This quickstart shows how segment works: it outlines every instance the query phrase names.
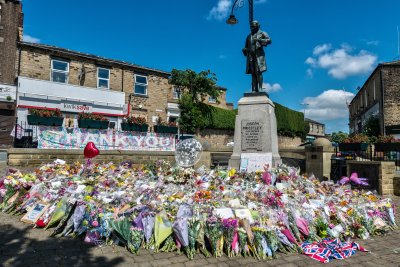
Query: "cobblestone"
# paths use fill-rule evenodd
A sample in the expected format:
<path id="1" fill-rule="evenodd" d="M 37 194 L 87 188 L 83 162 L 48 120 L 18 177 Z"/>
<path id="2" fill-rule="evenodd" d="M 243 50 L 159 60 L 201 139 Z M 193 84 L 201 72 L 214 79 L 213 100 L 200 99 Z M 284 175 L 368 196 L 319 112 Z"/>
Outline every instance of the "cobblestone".
<path id="1" fill-rule="evenodd" d="M 98 247 L 85 244 L 80 240 L 69 238 L 58 238 L 50 237 L 51 230 L 34 229 L 30 226 L 19 221 L 19 217 L 0 213 L 0 266 L 10 267 L 29 266 L 51 267 L 58 266 L 89 266 L 148 267 L 163 266 L 182 267 L 211 266 L 220 267 L 243 266 L 255 267 L 260 266 L 304 266 L 308 267 L 324 265 L 304 255 L 297 254 L 291 255 L 278 254 L 277 259 L 261 261 L 251 257 L 246 258 L 240 257 L 229 258 L 225 256 L 217 258 L 206 258 L 202 255 L 196 255 L 194 259 L 190 261 L 184 254 L 178 255 L 174 253 L 157 253 L 141 249 L 137 255 L 132 254 L 122 247 L 116 246 L 104 246 Z M 400 267 L 400 229 L 383 236 L 375 237 L 371 240 L 355 240 L 371 252 L 358 252 L 353 256 L 344 260 L 333 260 L 328 266 L 359 266 Z M 394 197 L 398 207 L 400 203 L 400 197 Z M 400 226 L 400 213 L 395 218 Z"/>

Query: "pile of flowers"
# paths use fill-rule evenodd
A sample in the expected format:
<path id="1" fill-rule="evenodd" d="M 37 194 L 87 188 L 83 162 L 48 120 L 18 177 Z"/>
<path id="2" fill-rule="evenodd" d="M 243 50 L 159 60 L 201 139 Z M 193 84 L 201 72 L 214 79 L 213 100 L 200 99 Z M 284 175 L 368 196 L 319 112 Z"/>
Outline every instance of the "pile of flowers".
<path id="1" fill-rule="evenodd" d="M 28 175 L 12 169 L 0 180 L 0 208 L 5 212 L 20 215 L 30 211 L 38 203 L 48 203 L 48 207 L 35 222 L 36 226 L 51 229 L 53 236 L 71 236 L 81 238 L 86 242 L 96 244 L 121 244 L 134 254 L 141 249 L 152 249 L 156 251 L 182 252 L 192 259 L 197 252 L 208 256 L 251 256 L 261 259 L 274 258 L 278 252 L 287 253 L 302 252 L 301 245 L 305 242 L 318 242 L 328 237 L 333 239 L 366 238 L 370 236 L 384 234 L 396 228 L 394 203 L 389 199 L 384 199 L 368 191 L 352 190 L 350 186 L 318 181 L 317 177 L 300 175 L 297 169 L 282 165 L 277 168 L 266 167 L 263 171 L 252 173 L 240 173 L 233 169 L 228 171 L 184 168 L 171 166 L 168 162 L 160 161 L 150 165 L 137 167 L 128 162 L 117 165 L 112 163 L 102 164 L 88 164 L 76 163 L 71 165 L 54 163 L 45 165 Z"/>

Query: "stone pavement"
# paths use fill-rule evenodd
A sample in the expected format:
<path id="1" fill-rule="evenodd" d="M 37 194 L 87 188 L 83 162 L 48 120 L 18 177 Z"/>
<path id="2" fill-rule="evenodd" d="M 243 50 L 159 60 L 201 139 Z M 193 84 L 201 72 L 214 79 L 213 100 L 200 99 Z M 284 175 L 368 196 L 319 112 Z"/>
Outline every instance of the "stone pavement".
<path id="1" fill-rule="evenodd" d="M 189 267 L 202 266 L 249 266 L 253 267 L 264 266 L 305 266 L 309 267 L 326 265 L 299 254 L 278 254 L 277 259 L 260 261 L 253 258 L 245 258 L 239 257 L 229 258 L 225 256 L 218 258 L 207 258 L 198 254 L 194 260 L 189 260 L 186 256 L 173 253 L 153 253 L 142 248 L 137 255 L 133 255 L 122 247 L 100 246 L 92 246 L 74 238 L 56 238 L 50 237 L 51 230 L 45 231 L 41 229 L 34 229 L 29 225 L 19 221 L 20 217 L 0 213 L 0 266 L 41 266 L 45 267 L 64 266 L 105 266 L 109 267 L 122 266 L 132 267 L 137 266 Z M 358 252 L 353 256 L 344 260 L 334 260 L 325 266 L 400 266 L 400 229 L 385 236 L 376 237 L 372 240 L 356 240 L 370 252 Z M 400 209 L 395 217 L 400 226 Z M 400 197 L 395 197 L 395 201 L 400 207 Z"/>

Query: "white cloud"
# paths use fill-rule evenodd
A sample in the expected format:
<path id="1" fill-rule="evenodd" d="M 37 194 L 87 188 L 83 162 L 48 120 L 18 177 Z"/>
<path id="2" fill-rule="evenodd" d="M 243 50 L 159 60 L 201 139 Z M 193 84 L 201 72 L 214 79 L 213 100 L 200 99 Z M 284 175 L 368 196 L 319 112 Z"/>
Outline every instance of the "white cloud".
<path id="1" fill-rule="evenodd" d="M 370 41 L 367 41 L 367 45 L 378 46 L 380 42 L 379 40 L 374 40 Z"/>
<path id="2" fill-rule="evenodd" d="M 282 88 L 280 84 L 276 83 L 272 84 L 268 83 L 263 83 L 263 87 L 262 85 L 263 90 L 269 93 L 276 92 L 282 90 Z"/>
<path id="3" fill-rule="evenodd" d="M 331 49 L 331 44 L 321 44 L 323 45 L 318 45 L 314 48 L 313 53 L 314 55 L 318 55 Z"/>
<path id="4" fill-rule="evenodd" d="M 308 69 L 307 69 L 306 73 L 308 77 L 312 78 L 314 74 L 312 69 L 310 68 Z"/>
<path id="5" fill-rule="evenodd" d="M 343 44 L 340 48 L 332 50 L 329 44 L 323 44 L 315 47 L 313 53 L 315 57 L 310 57 L 306 59 L 305 63 L 309 65 L 314 68 L 320 68 L 328 70 L 328 74 L 333 77 L 337 79 L 344 79 L 348 77 L 371 72 L 375 65 L 377 61 L 377 57 L 368 51 L 362 50 L 357 54 L 351 54 L 353 49 L 352 47 L 347 44 Z"/>
<path id="6" fill-rule="evenodd" d="M 314 97 L 308 97 L 304 98 L 303 103 L 307 104 L 305 110 L 305 117 L 319 121 L 341 119 L 348 119 L 349 116 L 348 111 L 347 103 L 351 103 L 350 102 L 354 95 L 353 93 L 342 90 L 333 89 L 329 89 Z"/>
<path id="7" fill-rule="evenodd" d="M 23 35 L 23 41 L 33 43 L 40 43 L 40 39 L 35 37 L 33 37 L 29 35 Z"/>
<path id="8" fill-rule="evenodd" d="M 227 18 L 232 6 L 232 1 L 230 0 L 219 0 L 217 5 L 212 8 L 209 12 L 208 17 L 207 15 L 207 20 L 210 20 L 214 19 L 218 20 L 222 20 Z"/>

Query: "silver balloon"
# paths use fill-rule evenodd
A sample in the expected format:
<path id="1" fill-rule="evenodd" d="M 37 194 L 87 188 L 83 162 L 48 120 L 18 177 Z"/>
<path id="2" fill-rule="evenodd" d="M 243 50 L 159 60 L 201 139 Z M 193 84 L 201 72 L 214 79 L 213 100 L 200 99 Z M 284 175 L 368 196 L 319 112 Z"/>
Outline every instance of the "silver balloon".
<path id="1" fill-rule="evenodd" d="M 202 152 L 202 146 L 200 142 L 195 139 L 191 138 L 179 142 L 176 147 L 175 157 L 176 161 L 177 164 L 182 167 L 190 167 L 194 165 L 200 160 Z"/>

